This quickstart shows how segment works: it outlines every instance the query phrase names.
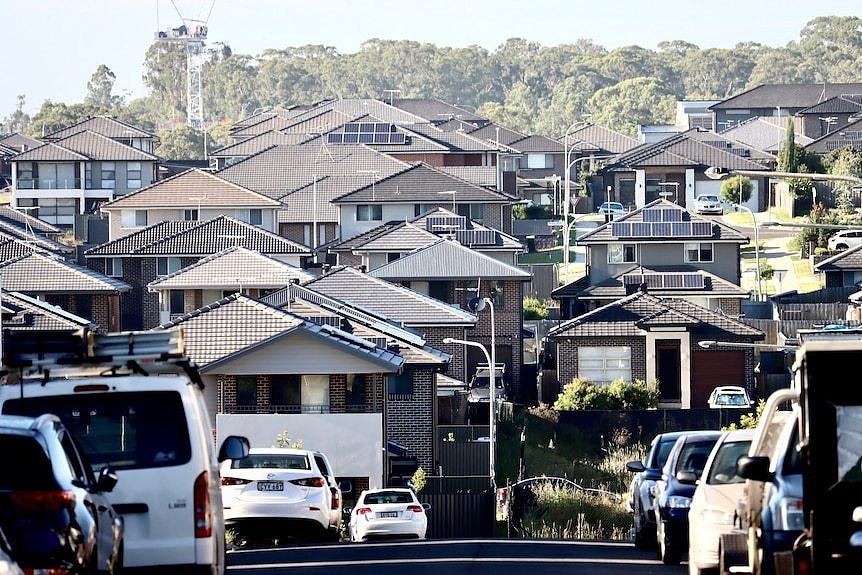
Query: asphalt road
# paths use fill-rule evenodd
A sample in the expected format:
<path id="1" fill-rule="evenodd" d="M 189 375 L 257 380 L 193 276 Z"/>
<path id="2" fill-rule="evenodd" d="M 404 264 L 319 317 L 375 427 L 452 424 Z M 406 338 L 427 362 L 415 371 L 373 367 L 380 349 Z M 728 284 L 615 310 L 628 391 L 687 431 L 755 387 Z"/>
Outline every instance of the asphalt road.
<path id="1" fill-rule="evenodd" d="M 398 574 L 421 575 L 499 575 L 508 573 L 545 575 L 568 574 L 607 575 L 623 573 L 627 575 L 680 575 L 688 572 L 686 566 L 666 566 L 656 559 L 656 553 L 636 550 L 630 543 L 601 543 L 589 541 L 536 541 L 493 539 L 472 540 L 433 540 L 413 542 L 390 542 L 355 544 L 308 545 L 263 549 L 238 550 L 227 553 L 228 575 L 265 575 L 278 573 L 376 575 Z"/>

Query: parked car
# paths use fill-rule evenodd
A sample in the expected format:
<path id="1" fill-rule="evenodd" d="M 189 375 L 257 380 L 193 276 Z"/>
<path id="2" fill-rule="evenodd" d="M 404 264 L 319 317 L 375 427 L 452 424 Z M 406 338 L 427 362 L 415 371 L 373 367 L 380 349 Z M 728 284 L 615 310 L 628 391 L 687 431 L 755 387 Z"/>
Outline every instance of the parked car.
<path id="1" fill-rule="evenodd" d="M 87 575 L 97 572 L 118 573 L 122 565 L 123 549 L 123 521 L 111 504 L 106 494 L 117 484 L 117 474 L 109 467 L 104 467 L 98 477 L 75 439 L 57 416 L 46 414 L 35 417 L 0 415 L 0 450 L 7 464 L 0 476 L 0 525 L 15 551 L 15 559 L 21 567 L 29 572 L 51 572 Z"/>
<path id="2" fill-rule="evenodd" d="M 688 433 L 677 439 L 662 470 L 662 476 L 656 483 L 655 507 L 657 522 L 657 539 L 660 557 L 665 564 L 678 564 L 688 548 L 688 515 L 692 497 L 695 491 L 695 483 L 688 481 L 693 473 L 696 479 L 700 478 L 709 455 L 721 435 L 721 431 L 699 431 Z M 685 483 L 679 480 L 685 478 Z"/>
<path id="3" fill-rule="evenodd" d="M 230 525 L 245 524 L 252 526 L 261 522 L 278 523 L 278 528 L 303 537 L 324 535 L 334 539 L 339 536 L 342 507 L 342 492 L 335 478 L 332 466 L 323 452 L 300 449 L 284 448 L 252 448 L 245 459 L 224 461 L 221 467 L 221 482 L 225 522 Z"/>
<path id="4" fill-rule="evenodd" d="M 844 250 L 862 244 L 862 230 L 856 229 L 840 230 L 828 238 L 827 243 L 828 250 Z"/>
<path id="5" fill-rule="evenodd" d="M 612 215 L 616 216 L 621 215 L 625 215 L 627 212 L 622 203 L 618 202 L 603 202 L 597 210 L 597 214 L 608 215 Z"/>
<path id="6" fill-rule="evenodd" d="M 699 214 L 716 214 L 720 215 L 724 213 L 724 204 L 718 196 L 714 194 L 701 194 L 695 200 L 695 212 Z"/>
<path id="7" fill-rule="evenodd" d="M 489 403 L 490 399 L 490 384 L 491 371 L 488 364 L 478 364 L 476 370 L 469 383 L 468 388 L 468 402 L 473 403 Z M 505 364 L 497 364 L 495 376 L 496 383 L 495 390 L 495 400 L 499 402 L 507 400 L 507 392 L 504 381 Z"/>
<path id="8" fill-rule="evenodd" d="M 691 503 L 689 514 L 689 555 L 688 562 L 690 575 L 701 575 L 708 571 L 714 571 L 719 565 L 719 543 L 721 534 L 733 531 L 737 502 L 744 495 L 745 481 L 737 472 L 737 461 L 748 453 L 755 432 L 752 428 L 725 432 L 718 440 L 707 461 L 699 482 L 694 472 L 683 472 L 677 475 L 681 483 L 697 484 Z"/>
<path id="9" fill-rule="evenodd" d="M 0 528 L 0 575 L 24 575 L 23 571 L 14 559 L 12 558 L 13 552 L 9 543 L 1 527 Z"/>
<path id="10" fill-rule="evenodd" d="M 655 482 L 661 478 L 662 469 L 673 446 L 678 438 L 687 432 L 669 432 L 655 436 L 651 442 L 649 450 L 643 462 L 635 460 L 627 463 L 626 468 L 635 474 L 630 485 L 628 503 L 629 507 L 633 514 L 633 524 L 632 535 L 635 546 L 641 549 L 655 548 L 657 542 L 656 537 L 656 520 L 654 508 Z"/>
<path id="11" fill-rule="evenodd" d="M 363 491 L 357 500 L 356 505 L 351 511 L 348 529 L 351 541 L 358 542 L 372 538 L 405 537 L 424 539 L 427 531 L 427 518 L 426 511 L 430 510 L 430 503 L 420 503 L 412 490 L 405 488 L 388 488 Z"/>
<path id="12" fill-rule="evenodd" d="M 0 414 L 36 415 L 45 411 L 56 414 L 80 442 L 96 470 L 113 469 L 120 480 L 109 496 L 116 511 L 123 517 L 125 525 L 123 567 L 171 571 L 203 571 L 216 575 L 224 572 L 225 533 L 217 463 L 227 458 L 243 458 L 248 451 L 248 440 L 235 436 L 223 438 L 218 456 L 199 373 L 183 353 L 179 334 L 167 330 L 110 334 L 22 332 L 4 334 L 4 363 L 21 367 L 24 379 L 11 385 L 0 385 Z M 37 355 L 44 372 L 26 370 L 27 362 Z M 64 358 L 62 363 L 48 364 L 52 356 Z"/>
<path id="13" fill-rule="evenodd" d="M 714 409 L 727 408 L 750 408 L 753 403 L 744 387 L 736 386 L 720 386 L 713 389 L 708 399 L 708 403 L 709 407 Z"/>

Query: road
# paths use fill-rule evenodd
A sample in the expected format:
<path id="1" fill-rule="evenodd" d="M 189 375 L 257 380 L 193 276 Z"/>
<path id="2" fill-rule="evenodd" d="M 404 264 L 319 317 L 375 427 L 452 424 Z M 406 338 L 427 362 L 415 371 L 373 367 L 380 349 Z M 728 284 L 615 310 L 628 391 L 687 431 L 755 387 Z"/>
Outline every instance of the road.
<path id="1" fill-rule="evenodd" d="M 512 573 L 545 575 L 568 574 L 608 575 L 623 573 L 627 575 L 681 575 L 688 572 L 686 566 L 666 566 L 657 560 L 654 552 L 638 551 L 629 543 L 602 543 L 590 541 L 537 541 L 494 539 L 471 540 L 432 540 L 417 542 L 388 542 L 357 544 L 305 545 L 278 548 L 239 550 L 227 553 L 228 575 L 264 575 L 280 573 L 322 574 L 379 575 L 395 574 L 426 575 L 461 575 L 498 575 Z"/>

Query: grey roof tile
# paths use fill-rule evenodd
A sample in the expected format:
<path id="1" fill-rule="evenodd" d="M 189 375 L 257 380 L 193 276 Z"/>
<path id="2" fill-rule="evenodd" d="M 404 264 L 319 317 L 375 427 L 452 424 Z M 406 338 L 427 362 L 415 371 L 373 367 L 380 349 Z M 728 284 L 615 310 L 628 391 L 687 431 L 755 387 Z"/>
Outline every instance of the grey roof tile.
<path id="1" fill-rule="evenodd" d="M 711 106 L 710 110 L 750 108 L 774 108 L 778 106 L 785 108 L 806 108 L 814 105 L 826 99 L 843 94 L 862 93 L 862 83 L 822 83 L 820 84 L 762 84 L 742 92 Z"/>
<path id="2" fill-rule="evenodd" d="M 669 266 L 633 267 L 621 273 L 595 284 L 581 283 L 576 292 L 574 287 L 564 291 L 562 287 L 554 291 L 555 297 L 564 294 L 569 297 L 577 297 L 581 299 L 618 299 L 630 294 L 638 286 L 625 286 L 623 277 L 628 274 L 647 273 L 669 273 L 673 274 L 696 273 L 703 276 L 703 287 L 679 289 L 650 288 L 651 294 L 661 297 L 706 296 L 736 297 L 745 298 L 750 297 L 750 292 L 743 289 L 738 285 L 723 279 L 713 274 L 692 266 L 680 265 Z"/>
<path id="3" fill-rule="evenodd" d="M 787 117 L 778 118 L 770 117 L 755 117 L 735 126 L 722 131 L 720 135 L 746 145 L 752 148 L 769 152 L 777 152 L 786 140 Z M 799 145 L 805 145 L 813 141 L 813 139 L 802 135 L 804 124 L 804 118 L 798 117 L 793 117 L 795 140 Z"/>
<path id="4" fill-rule="evenodd" d="M 14 133 L 1 137 L 0 138 L 0 143 L 4 146 L 12 149 L 18 152 L 22 152 L 42 145 L 44 142 L 19 133 Z"/>
<path id="5" fill-rule="evenodd" d="M 343 300 L 363 309 L 372 310 L 409 327 L 428 326 L 473 326 L 477 321 L 476 316 L 464 310 L 411 290 L 347 267 L 337 267 L 303 286 L 332 297 Z"/>
<path id="6" fill-rule="evenodd" d="M 278 211 L 278 223 L 306 223 L 316 221 L 320 223 L 340 223 L 340 211 L 337 206 L 332 204 L 331 200 L 344 192 L 345 186 L 343 178 L 326 176 L 315 183 L 313 182 L 284 196 L 280 200 L 284 208 Z"/>
<path id="7" fill-rule="evenodd" d="M 435 98 L 396 98 L 391 101 L 391 105 L 414 115 L 435 123 L 448 119 L 455 119 L 470 122 L 486 122 L 485 118 L 477 115 L 467 110 Z"/>
<path id="8" fill-rule="evenodd" d="M 98 133 L 111 139 L 123 139 L 127 138 L 146 139 L 155 139 L 156 135 L 131 125 L 116 118 L 105 116 L 96 116 L 84 120 L 73 125 L 56 131 L 44 136 L 43 140 L 50 141 L 54 141 L 62 139 L 82 131 L 87 130 Z"/>
<path id="9" fill-rule="evenodd" d="M 33 233 L 16 225 L 0 219 L 0 238 L 13 238 L 21 243 L 33 246 L 35 251 L 45 251 L 60 255 L 67 255 L 73 252 L 74 249 L 43 235 Z"/>
<path id="10" fill-rule="evenodd" d="M 606 127 L 594 124 L 588 124 L 569 134 L 568 143 L 573 149 L 582 152 L 595 151 L 613 154 L 621 154 L 638 146 L 638 140 Z M 562 135 L 559 140 L 563 141 Z"/>
<path id="11" fill-rule="evenodd" d="M 457 242 L 444 239 L 439 239 L 433 243 L 415 250 L 394 261 L 369 271 L 368 275 L 389 280 L 448 280 L 481 278 L 492 279 L 529 281 L 532 277 L 530 273 L 462 245 Z"/>
<path id="12" fill-rule="evenodd" d="M 62 230 L 36 217 L 30 215 L 24 211 L 15 208 L 9 205 L 0 205 L 0 221 L 17 226 L 25 232 L 33 231 L 40 234 L 61 234 Z"/>
<path id="13" fill-rule="evenodd" d="M 209 153 L 210 157 L 247 157 L 257 153 L 275 145 L 295 145 L 304 143 L 313 137 L 305 134 L 285 133 L 277 131 L 268 131 L 263 133 L 223 147 Z"/>
<path id="14" fill-rule="evenodd" d="M 834 96 L 824 101 L 805 109 L 799 111 L 798 114 L 854 114 L 862 111 L 862 92 L 855 94 L 850 94 Z"/>
<path id="15" fill-rule="evenodd" d="M 817 263 L 814 267 L 815 272 L 835 271 L 856 270 L 862 270 L 862 245 L 858 245 L 850 248 Z"/>
<path id="16" fill-rule="evenodd" d="M 59 307 L 18 292 L 2 290 L 3 328 L 15 331 L 21 330 L 36 331 L 51 331 L 70 330 L 75 331 L 85 327 L 91 329 L 97 327 L 91 321 L 66 311 Z"/>
<path id="17" fill-rule="evenodd" d="M 605 169 L 616 169 L 623 167 L 630 169 L 649 166 L 687 166 L 691 167 L 704 166 L 715 166 L 729 169 L 768 170 L 768 167 L 716 146 L 703 142 L 704 138 L 719 140 L 723 139 L 716 134 L 699 131 L 695 128 L 669 137 L 656 143 L 645 144 L 619 155 Z"/>
<path id="18" fill-rule="evenodd" d="M 841 130 L 837 130 L 827 134 L 813 141 L 805 146 L 807 150 L 820 154 L 825 154 L 833 150 L 843 148 L 848 146 L 855 150 L 862 150 L 862 138 L 859 137 L 862 132 L 862 118 L 846 124 Z"/>
<path id="19" fill-rule="evenodd" d="M 85 161 L 158 161 L 157 157 L 136 148 L 116 141 L 106 136 L 92 131 L 84 130 L 43 145 L 13 157 L 11 161 L 41 161 L 62 160 Z"/>
<path id="20" fill-rule="evenodd" d="M 73 293 L 87 294 L 102 293 L 118 293 L 130 291 L 131 287 L 126 283 L 56 257 L 35 252 L 0 262 L 0 274 L 2 274 L 4 289 L 32 294 Z"/>

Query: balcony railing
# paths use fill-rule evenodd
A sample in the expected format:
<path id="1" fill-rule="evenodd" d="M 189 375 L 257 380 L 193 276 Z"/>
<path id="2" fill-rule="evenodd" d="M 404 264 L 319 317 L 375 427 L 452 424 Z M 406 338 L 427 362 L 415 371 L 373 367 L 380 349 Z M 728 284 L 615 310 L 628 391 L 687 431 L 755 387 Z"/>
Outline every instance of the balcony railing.
<path id="1" fill-rule="evenodd" d="M 236 405 L 230 413 L 237 414 L 327 414 L 332 413 L 331 405 L 327 404 L 273 404 L 269 405 Z M 349 404 L 344 406 L 342 413 L 378 413 L 371 406 L 360 404 Z"/>
<path id="2" fill-rule="evenodd" d="M 23 179 L 19 178 L 16 183 L 16 189 L 44 189 L 48 190 L 61 189 L 81 189 L 81 178 L 52 179 L 46 178 Z"/>

